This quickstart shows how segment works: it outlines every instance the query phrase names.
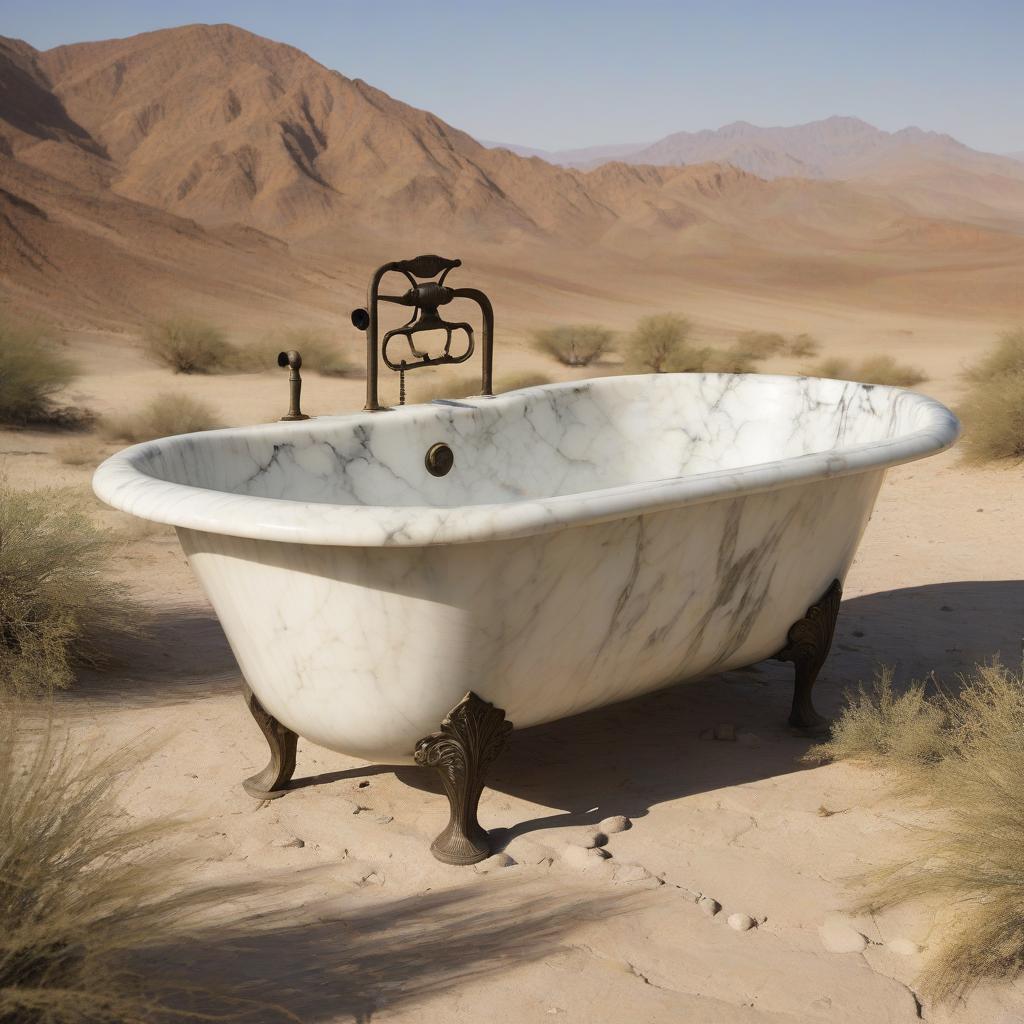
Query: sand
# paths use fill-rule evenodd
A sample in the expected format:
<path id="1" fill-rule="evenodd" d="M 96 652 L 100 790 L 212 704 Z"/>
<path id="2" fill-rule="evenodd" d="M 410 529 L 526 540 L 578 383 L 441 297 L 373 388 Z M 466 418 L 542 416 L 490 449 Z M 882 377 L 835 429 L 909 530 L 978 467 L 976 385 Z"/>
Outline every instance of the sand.
<path id="1" fill-rule="evenodd" d="M 86 676 L 59 701 L 58 714 L 97 750 L 141 743 L 141 761 L 126 779 L 121 804 L 133 819 L 178 812 L 187 819 L 172 842 L 190 860 L 189 883 L 232 881 L 252 887 L 199 941 L 168 943 L 160 962 L 199 981 L 234 986 L 310 1020 L 595 1021 L 915 1021 L 921 1013 L 913 985 L 923 951 L 938 940 L 928 907 L 903 907 L 875 917 L 848 917 L 852 876 L 892 853 L 920 814 L 888 793 L 878 774 L 846 764 L 809 768 L 798 760 L 809 744 L 785 728 L 792 669 L 770 661 L 514 735 L 484 794 L 479 815 L 504 856 L 468 870 L 441 865 L 426 850 L 446 818 L 446 803 L 429 771 L 368 765 L 300 741 L 297 789 L 282 800 L 260 806 L 244 794 L 239 782 L 265 763 L 265 744 L 242 703 L 238 667 L 170 531 L 97 508 L 97 516 L 126 537 L 115 569 L 154 617 L 151 637 L 123 648 L 115 670 Z M 891 472 L 848 580 L 834 646 L 816 691 L 820 709 L 835 714 L 844 688 L 869 677 L 877 664 L 894 664 L 901 679 L 934 671 L 946 679 L 993 654 L 1018 659 L 1024 551 L 1008 541 L 1018 527 L 1024 489 L 1020 468 L 965 469 L 955 451 Z M 159 390 L 175 389 L 207 399 L 230 424 L 263 420 L 285 410 L 286 374 L 182 378 L 155 367 L 127 341 L 112 360 L 110 339 L 79 337 L 75 345 L 86 372 L 73 388 L 76 401 L 112 412 Z M 17 486 L 59 482 L 85 489 L 92 467 L 59 461 L 74 442 L 50 432 L 0 431 L 3 470 Z M 929 1021 L 1006 1022 L 1023 1019 L 1024 990 L 1019 986 L 983 986 L 960 1007 L 924 1006 Z M 362 381 L 309 376 L 304 394 L 312 412 L 359 408 Z M 964 350 L 930 346 L 933 380 L 922 389 L 955 404 Z M 532 352 L 499 346 L 499 371 L 553 366 Z M 921 361 L 916 334 L 903 334 L 886 346 L 900 359 Z M 243 922 L 247 939 L 240 950 L 222 932 Z M 96 443 L 93 460 L 113 448 Z"/>

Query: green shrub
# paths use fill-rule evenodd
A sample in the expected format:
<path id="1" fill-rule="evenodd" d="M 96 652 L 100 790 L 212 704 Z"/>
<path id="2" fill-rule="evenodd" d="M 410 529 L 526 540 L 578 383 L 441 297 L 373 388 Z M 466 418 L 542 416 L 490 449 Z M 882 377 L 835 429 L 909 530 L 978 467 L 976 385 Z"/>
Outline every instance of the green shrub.
<path id="1" fill-rule="evenodd" d="M 1017 370 L 989 379 L 980 378 L 974 383 L 959 410 L 964 426 L 964 437 L 961 448 L 964 458 L 970 462 L 979 463 L 1002 459 L 1024 459 L 1024 370 Z"/>
<path id="2" fill-rule="evenodd" d="M 899 387 L 912 387 L 928 379 L 924 373 L 915 367 L 898 363 L 892 356 L 883 355 L 864 358 L 858 364 L 839 357 L 827 358 L 808 371 L 811 375 L 826 378 L 858 381 L 871 384 Z"/>
<path id="3" fill-rule="evenodd" d="M 890 673 L 872 695 L 861 692 L 842 716 L 829 743 L 818 749 L 829 757 L 862 757 L 890 770 L 937 813 L 938 825 L 913 830 L 909 851 L 871 876 L 863 909 L 872 911 L 919 898 L 939 907 L 938 940 L 930 946 L 921 982 L 923 992 L 937 999 L 957 998 L 984 979 L 1016 979 L 1024 972 L 1024 764 L 1024 676 L 996 663 L 976 668 L 957 693 L 924 697 L 924 687 L 914 684 L 903 698 L 892 693 Z"/>
<path id="4" fill-rule="evenodd" d="M 280 351 L 297 350 L 302 358 L 302 369 L 324 376 L 343 376 L 353 373 L 355 366 L 345 353 L 340 340 L 336 341 L 324 333 L 309 329 L 297 329 L 276 335 L 272 335 L 251 344 L 240 351 L 236 363 L 239 369 L 254 371 L 279 369 L 277 358 Z"/>
<path id="5" fill-rule="evenodd" d="M 739 335 L 732 348 L 735 352 L 753 361 L 760 361 L 786 351 L 788 344 L 784 336 L 779 333 L 750 331 Z"/>
<path id="6" fill-rule="evenodd" d="M 227 340 L 224 332 L 214 325 L 191 317 L 173 317 L 152 325 L 147 331 L 144 337 L 146 348 L 154 359 L 178 373 L 188 374 L 224 372 L 238 367 L 239 353 Z"/>
<path id="7" fill-rule="evenodd" d="M 208 405 L 185 394 L 163 393 L 156 396 L 139 412 L 121 417 L 106 417 L 100 423 L 100 433 L 108 439 L 141 442 L 172 435 L 214 429 L 220 426 L 213 411 Z"/>
<path id="8" fill-rule="evenodd" d="M 643 317 L 636 326 L 628 341 L 627 364 L 641 372 L 685 372 L 703 357 L 694 356 L 705 351 L 689 349 L 688 341 L 692 328 L 690 321 L 679 315 L 667 313 Z"/>
<path id="9" fill-rule="evenodd" d="M 55 397 L 77 377 L 76 365 L 58 350 L 41 330 L 19 328 L 0 321 L 0 422 L 21 426 L 30 425 L 85 426 L 90 414 L 56 405 Z"/>
<path id="10" fill-rule="evenodd" d="M 79 666 L 99 667 L 108 660 L 109 641 L 116 635 L 136 632 L 137 611 L 124 596 L 121 585 L 110 581 L 106 566 L 113 549 L 112 538 L 95 526 L 85 511 L 84 499 L 67 490 L 17 491 L 0 480 L 0 693 L 23 695 L 44 693 L 55 687 L 67 687 Z"/>
<path id="11" fill-rule="evenodd" d="M 612 332 L 600 326 L 586 325 L 563 325 L 534 332 L 533 339 L 535 348 L 551 356 L 564 365 L 573 367 L 586 366 L 598 359 L 613 348 L 614 336 Z"/>
<path id="12" fill-rule="evenodd" d="M 978 384 L 1001 379 L 1015 374 L 1024 373 L 1024 327 L 1004 332 L 993 349 L 966 371 L 965 377 L 973 383 Z"/>

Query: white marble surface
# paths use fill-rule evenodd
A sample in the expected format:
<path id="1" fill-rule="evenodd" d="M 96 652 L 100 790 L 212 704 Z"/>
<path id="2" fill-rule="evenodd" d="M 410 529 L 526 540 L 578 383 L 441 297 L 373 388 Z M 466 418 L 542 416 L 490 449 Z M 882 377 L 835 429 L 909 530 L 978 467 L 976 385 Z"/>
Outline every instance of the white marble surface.
<path id="1" fill-rule="evenodd" d="M 933 453 L 954 443 L 958 423 L 944 406 L 913 392 L 824 380 L 765 376 L 665 375 L 616 378 L 526 390 L 497 398 L 184 436 L 137 446 L 109 459 L 95 474 L 96 493 L 121 509 L 178 526 L 182 545 L 217 611 L 248 682 L 268 710 L 303 737 L 348 754 L 391 763 L 408 762 L 417 739 L 436 729 L 443 715 L 470 689 L 503 708 L 517 728 L 548 721 L 696 676 L 755 662 L 780 650 L 789 627 L 850 564 L 887 467 Z M 455 450 L 455 467 L 446 478 L 431 478 L 422 464 L 426 448 L 442 439 Z"/>

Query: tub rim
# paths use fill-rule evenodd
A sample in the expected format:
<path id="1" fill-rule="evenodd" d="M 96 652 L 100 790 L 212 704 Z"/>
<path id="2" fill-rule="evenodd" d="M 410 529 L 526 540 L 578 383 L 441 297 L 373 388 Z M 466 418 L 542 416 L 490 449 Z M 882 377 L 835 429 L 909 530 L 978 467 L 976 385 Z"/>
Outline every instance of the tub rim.
<path id="1" fill-rule="evenodd" d="M 898 437 L 745 466 L 548 497 L 487 504 L 443 507 L 420 505 L 342 505 L 246 495 L 163 480 L 137 468 L 154 447 L 171 440 L 230 433 L 260 433 L 282 429 L 278 422 L 176 435 L 133 445 L 107 458 L 93 474 L 94 493 L 110 506 L 150 521 L 203 532 L 276 542 L 359 547 L 420 547 L 512 539 L 778 489 L 793 484 L 836 478 L 911 462 L 952 447 L 961 431 L 958 419 L 944 404 L 910 389 L 838 381 L 909 396 L 924 426 Z M 504 402 L 533 392 L 574 387 L 593 381 L 637 380 L 637 375 L 621 375 L 523 388 L 494 397 L 444 401 L 446 407 Z M 402 414 L 403 410 L 322 416 L 305 421 L 306 425 L 356 423 L 373 416 Z M 833 380 L 802 375 L 756 375 L 763 380 Z M 408 411 L 430 409 L 430 404 L 407 406 Z M 687 374 L 691 376 L 743 376 L 748 375 Z"/>

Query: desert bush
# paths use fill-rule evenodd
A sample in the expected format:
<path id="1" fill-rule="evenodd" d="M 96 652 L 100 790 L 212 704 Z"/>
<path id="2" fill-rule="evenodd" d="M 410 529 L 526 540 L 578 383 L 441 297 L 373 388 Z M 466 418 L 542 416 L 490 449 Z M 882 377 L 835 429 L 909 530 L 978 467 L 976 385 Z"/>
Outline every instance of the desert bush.
<path id="1" fill-rule="evenodd" d="M 790 339 L 787 345 L 786 352 L 787 355 L 798 358 L 810 358 L 816 355 L 820 349 L 820 345 L 818 341 L 810 335 L 805 333 L 801 333 Z"/>
<path id="2" fill-rule="evenodd" d="M 213 411 L 207 404 L 184 394 L 174 393 L 163 393 L 156 396 L 137 413 L 119 417 L 105 417 L 100 423 L 100 432 L 106 439 L 139 442 L 170 435 L 215 429 L 220 426 Z"/>
<path id="3" fill-rule="evenodd" d="M 1003 333 L 994 347 L 975 364 L 965 372 L 965 377 L 973 383 L 978 384 L 993 381 L 1024 372 L 1024 326 Z"/>
<path id="4" fill-rule="evenodd" d="M 239 350 L 235 363 L 239 369 L 250 371 L 278 369 L 277 357 L 280 351 L 295 350 L 300 352 L 302 359 L 302 369 L 324 376 L 342 376 L 352 373 L 355 368 L 354 363 L 346 356 L 340 341 L 333 340 L 325 333 L 310 329 L 296 329 L 279 334 L 270 335 Z"/>
<path id="5" fill-rule="evenodd" d="M 447 382 L 443 379 L 427 381 L 417 392 L 417 400 L 424 403 L 439 399 L 458 399 L 476 396 L 480 394 L 480 378 L 476 376 L 455 377 Z M 494 392 L 498 394 L 529 387 L 545 385 L 552 383 L 552 379 L 542 374 L 526 373 L 499 377 L 494 384 Z"/>
<path id="6" fill-rule="evenodd" d="M 986 380 L 980 380 L 972 386 L 959 411 L 964 424 L 963 456 L 967 461 L 977 463 L 1001 459 L 1024 459 L 1024 370 Z"/>
<path id="7" fill-rule="evenodd" d="M 687 344 L 692 328 L 690 321 L 679 315 L 667 313 L 642 317 L 628 340 L 627 363 L 641 372 L 681 372 L 687 370 L 694 361 L 694 354 L 705 350 L 692 350 Z"/>
<path id="8" fill-rule="evenodd" d="M 593 362 L 612 349 L 615 335 L 609 330 L 600 326 L 588 325 L 562 325 L 537 331 L 533 335 L 534 348 L 551 356 L 564 365 L 573 367 L 586 366 Z"/>
<path id="9" fill-rule="evenodd" d="M 138 632 L 138 613 L 105 571 L 112 548 L 111 537 L 95 526 L 85 510 L 84 498 L 68 490 L 17 491 L 0 480 L 0 693 L 23 695 L 44 693 L 54 687 L 68 686 L 78 666 L 99 667 L 108 660 L 109 642 L 115 635 Z"/>
<path id="10" fill-rule="evenodd" d="M 838 357 L 832 357 L 821 361 L 808 372 L 812 375 L 826 378 L 861 381 L 865 383 L 898 387 L 911 387 L 928 379 L 924 373 L 915 367 L 898 363 L 892 356 L 881 355 L 866 358 L 857 363 Z"/>
<path id="11" fill-rule="evenodd" d="M 55 401 L 56 396 L 76 378 L 77 371 L 74 363 L 59 351 L 41 330 L 21 328 L 0 321 L 0 422 L 21 426 L 30 425 L 49 425 L 75 427 L 88 425 L 89 413 L 60 406 Z"/>
<path id="12" fill-rule="evenodd" d="M 145 346 L 154 359 L 178 373 L 189 374 L 222 372 L 236 368 L 239 358 L 238 350 L 228 342 L 223 331 L 215 325 L 194 318 L 181 316 L 169 318 L 151 325 L 144 335 Z"/>
<path id="13" fill-rule="evenodd" d="M 873 697 L 861 693 L 842 716 L 831 744 L 822 747 L 831 757 L 852 755 L 891 765 L 892 751 L 897 751 L 896 776 L 905 775 L 937 815 L 938 824 L 915 830 L 908 853 L 870 876 L 863 909 L 875 910 L 919 898 L 939 907 L 940 937 L 930 949 L 921 981 L 923 991 L 937 999 L 959 996 L 983 979 L 1013 979 L 1024 973 L 1024 784 L 1024 676 L 995 663 L 978 667 L 963 680 L 959 692 L 925 697 L 922 689 L 912 687 L 906 698 L 893 697 L 889 683 Z"/>
<path id="14" fill-rule="evenodd" d="M 62 464 L 74 466 L 96 466 L 103 459 L 103 450 L 96 444 L 95 440 L 81 440 L 68 443 L 60 447 L 56 454 Z"/>
<path id="15" fill-rule="evenodd" d="M 691 362 L 698 364 L 693 367 L 695 372 L 746 373 L 756 372 L 755 362 L 754 358 L 747 354 L 733 349 L 719 349 L 708 348 L 688 350 L 692 353 Z"/>
<path id="16" fill-rule="evenodd" d="M 739 335 L 733 345 L 733 350 L 753 361 L 760 361 L 781 353 L 787 350 L 788 344 L 786 338 L 782 335 L 777 333 L 757 331 L 748 331 Z"/>

